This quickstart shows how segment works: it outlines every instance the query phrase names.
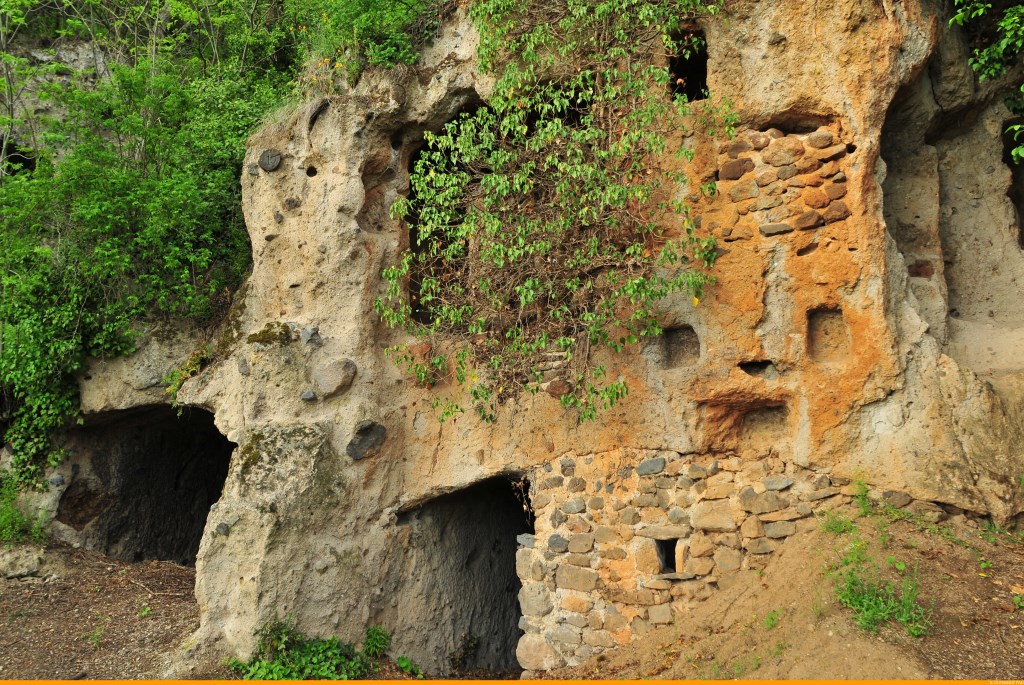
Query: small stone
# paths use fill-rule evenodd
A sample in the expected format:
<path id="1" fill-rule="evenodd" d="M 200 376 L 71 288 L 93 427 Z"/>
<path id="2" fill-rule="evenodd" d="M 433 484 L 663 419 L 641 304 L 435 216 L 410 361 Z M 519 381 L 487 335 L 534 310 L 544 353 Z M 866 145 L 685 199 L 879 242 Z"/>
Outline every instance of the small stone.
<path id="1" fill-rule="evenodd" d="M 740 154 L 751 151 L 753 149 L 753 145 L 747 141 L 742 139 L 738 139 L 727 145 L 726 151 L 729 157 L 734 160 L 738 158 Z"/>
<path id="2" fill-rule="evenodd" d="M 821 209 L 826 207 L 829 205 L 830 201 L 825 193 L 816 189 L 806 189 L 802 195 L 802 199 L 807 206 L 816 209 Z"/>
<path id="3" fill-rule="evenodd" d="M 755 201 L 752 207 L 752 211 L 761 211 L 779 207 L 783 202 L 783 197 L 777 196 L 762 196 Z"/>
<path id="4" fill-rule="evenodd" d="M 642 462 L 637 466 L 636 471 L 637 475 L 642 476 L 652 475 L 660 473 L 664 470 L 666 462 L 665 457 L 655 457 L 657 458 L 648 459 Z"/>
<path id="5" fill-rule="evenodd" d="M 543 617 L 552 611 L 553 607 L 551 599 L 551 593 L 545 585 L 541 583 L 526 583 L 520 590 L 518 596 L 521 612 L 526 616 Z"/>
<path id="6" fill-rule="evenodd" d="M 804 498 L 808 501 L 816 501 L 831 497 L 839 494 L 839 489 L 834 487 L 825 488 L 823 489 L 804 494 Z"/>
<path id="7" fill-rule="evenodd" d="M 588 508 L 595 511 L 603 509 L 605 504 L 605 501 L 603 497 L 598 497 L 594 496 L 596 497 L 591 497 L 588 501 Z"/>
<path id="8" fill-rule="evenodd" d="M 764 478 L 763 482 L 767 490 L 776 491 L 781 491 L 790 487 L 795 482 L 791 478 L 781 475 L 775 475 Z"/>
<path id="9" fill-rule="evenodd" d="M 554 535 L 550 536 L 548 540 L 548 549 L 557 553 L 563 553 L 568 551 L 568 540 L 564 537 L 555 533 Z"/>
<path id="10" fill-rule="evenodd" d="M 670 590 L 672 585 L 671 581 L 664 579 L 653 579 L 655 580 L 650 580 L 643 583 L 644 588 L 655 590 Z"/>
<path id="11" fill-rule="evenodd" d="M 518 544 L 528 549 L 534 549 L 536 542 L 536 536 L 532 534 L 519 534 L 516 538 Z"/>
<path id="12" fill-rule="evenodd" d="M 586 533 L 572 535 L 568 543 L 568 551 L 572 553 L 589 553 L 593 548 L 595 539 L 593 534 Z"/>
<path id="13" fill-rule="evenodd" d="M 809 147 L 817 149 L 821 149 L 829 147 L 834 142 L 834 135 L 829 131 L 824 129 L 820 129 L 808 135 L 805 140 Z"/>
<path id="14" fill-rule="evenodd" d="M 703 499 L 708 500 L 719 500 L 731 497 L 736 491 L 736 485 L 729 483 L 725 483 L 723 484 L 713 485 L 708 487 L 703 494 Z"/>
<path id="15" fill-rule="evenodd" d="M 809 210 L 796 217 L 793 221 L 793 225 L 796 229 L 803 230 L 809 230 L 820 227 L 825 223 L 821 214 L 814 210 Z"/>
<path id="16" fill-rule="evenodd" d="M 284 216 L 280 211 L 275 209 L 274 214 L 274 218 L 275 222 L 279 224 L 283 222 L 284 220 Z"/>
<path id="17" fill-rule="evenodd" d="M 584 498 L 575 498 L 565 502 L 561 508 L 564 513 L 569 514 L 575 514 L 582 513 L 586 508 L 586 504 Z"/>
<path id="18" fill-rule="evenodd" d="M 727 532 L 736 530 L 737 526 L 733 516 L 733 509 L 727 500 L 717 500 L 698 503 L 691 512 L 691 524 L 695 529 L 718 532 Z"/>
<path id="19" fill-rule="evenodd" d="M 785 508 L 788 504 L 786 500 L 775 492 L 769 491 L 758 494 L 753 489 L 748 486 L 739 492 L 739 500 L 741 508 L 745 511 L 756 514 L 768 513 L 774 511 Z"/>
<path id="20" fill-rule="evenodd" d="M 526 634 L 519 640 L 516 650 L 516 657 L 521 667 L 527 670 L 538 671 L 547 671 L 563 665 L 564 661 L 555 649 L 541 635 L 533 634 Z"/>
<path id="21" fill-rule="evenodd" d="M 717 540 L 716 541 L 718 545 L 736 549 L 740 547 L 740 536 L 736 533 L 725 533 L 717 536 Z"/>
<path id="22" fill-rule="evenodd" d="M 669 521 L 674 524 L 689 525 L 689 514 L 683 509 L 678 507 L 674 507 L 669 510 Z"/>
<path id="23" fill-rule="evenodd" d="M 774 223 L 772 224 L 764 224 L 759 227 L 759 232 L 766 237 L 788 233 L 794 230 L 793 226 L 783 223 Z"/>
<path id="24" fill-rule="evenodd" d="M 762 187 L 768 186 L 777 181 L 778 179 L 778 172 L 774 167 L 765 167 L 758 171 L 754 179 L 757 186 Z"/>
<path id="25" fill-rule="evenodd" d="M 806 174 L 817 170 L 821 168 L 822 164 L 820 161 L 810 157 L 804 157 L 797 162 L 795 166 L 799 174 Z"/>
<path id="26" fill-rule="evenodd" d="M 351 387 L 357 372 L 357 367 L 354 361 L 346 358 L 331 361 L 326 364 L 314 368 L 311 375 L 313 382 L 318 393 L 326 399 L 342 394 Z"/>
<path id="27" fill-rule="evenodd" d="M 599 526 L 594 531 L 595 542 L 599 544 L 611 544 L 619 541 L 612 528 L 608 526 Z"/>
<path id="28" fill-rule="evenodd" d="M 599 558 L 614 560 L 621 560 L 626 558 L 627 554 L 623 548 L 614 548 L 604 549 L 598 552 Z"/>
<path id="29" fill-rule="evenodd" d="M 706 467 L 696 464 L 689 464 L 686 470 L 686 474 L 689 478 L 694 480 L 704 478 L 706 478 L 708 474 Z"/>
<path id="30" fill-rule="evenodd" d="M 845 203 L 841 201 L 831 204 L 823 213 L 823 217 L 826 223 L 831 223 L 843 220 L 851 216 L 851 212 Z"/>
<path id="31" fill-rule="evenodd" d="M 759 190 L 755 182 L 751 180 L 738 182 L 729 192 L 729 198 L 734 202 L 740 202 L 747 199 L 751 199 L 757 197 Z"/>
<path id="32" fill-rule="evenodd" d="M 300 334 L 300 341 L 304 344 L 311 345 L 315 347 L 319 347 L 323 345 L 323 341 L 319 333 L 319 328 L 317 327 L 304 328 Z"/>
<path id="33" fill-rule="evenodd" d="M 813 154 L 815 158 L 823 162 L 831 161 L 842 157 L 846 155 L 847 149 L 845 144 L 838 144 L 836 145 L 819 150 L 815 150 Z"/>
<path id="34" fill-rule="evenodd" d="M 760 538 L 749 539 L 744 541 L 744 547 L 750 554 L 765 554 L 773 552 L 775 549 L 775 544 L 766 538 L 762 537 Z"/>
<path id="35" fill-rule="evenodd" d="M 580 614 L 576 613 L 572 613 L 565 616 L 565 622 L 573 626 L 581 629 L 587 626 L 588 624 L 587 618 Z"/>
<path id="36" fill-rule="evenodd" d="M 586 482 L 582 478 L 574 477 L 569 479 L 566 485 L 568 492 L 575 493 L 584 492 L 586 489 Z"/>
<path id="37" fill-rule="evenodd" d="M 908 505 L 912 500 L 910 496 L 903 492 L 891 491 L 884 491 L 882 494 L 883 501 L 889 506 L 896 508 L 902 508 Z"/>
<path id="38" fill-rule="evenodd" d="M 217 535 L 224 536 L 228 535 L 230 531 L 230 527 L 227 523 L 221 522 L 216 526 L 215 531 Z"/>
<path id="39" fill-rule="evenodd" d="M 630 525 L 636 524 L 640 519 L 639 514 L 635 508 L 631 507 L 627 507 L 619 513 L 620 521 L 625 524 Z"/>
<path id="40" fill-rule="evenodd" d="M 583 640 L 585 644 L 597 647 L 609 648 L 615 646 L 615 642 L 610 633 L 604 630 L 583 630 Z"/>
<path id="41" fill-rule="evenodd" d="M 748 134 L 748 138 L 752 146 L 755 150 L 761 150 L 768 146 L 771 141 L 771 137 L 765 133 L 761 132 L 752 132 Z"/>
<path id="42" fill-rule="evenodd" d="M 728 548 L 719 548 L 715 553 L 713 557 L 717 571 L 721 573 L 733 572 L 739 569 L 742 563 L 743 555 L 739 550 Z"/>
<path id="43" fill-rule="evenodd" d="M 658 502 L 655 496 L 651 494 L 643 494 L 633 498 L 632 503 L 635 507 L 653 507 L 658 506 Z"/>
<path id="44" fill-rule="evenodd" d="M 593 601 L 588 598 L 573 594 L 566 594 L 561 601 L 561 608 L 567 611 L 583 614 L 589 613 L 593 606 Z"/>
<path id="45" fill-rule="evenodd" d="M 844 183 L 833 183 L 824 187 L 825 194 L 832 200 L 838 200 L 847 195 L 847 185 Z"/>
<path id="46" fill-rule="evenodd" d="M 264 236 L 265 241 L 270 242 L 274 241 L 278 236 L 279 238 L 278 234 L 273 233 L 269 233 Z"/>
<path id="47" fill-rule="evenodd" d="M 346 447 L 346 454 L 354 460 L 360 460 L 377 452 L 386 439 L 387 431 L 383 425 L 369 420 L 364 420 L 356 426 L 353 437 Z"/>
<path id="48" fill-rule="evenodd" d="M 740 527 L 740 533 L 745 538 L 756 538 L 764 536 L 764 530 L 762 522 L 755 516 L 751 516 L 746 519 Z"/>
<path id="49" fill-rule="evenodd" d="M 591 567 L 591 559 L 589 555 L 577 553 L 569 553 L 565 559 L 565 563 L 575 566 L 588 568 Z"/>
<path id="50" fill-rule="evenodd" d="M 65 477 L 61 474 L 56 474 L 49 479 L 49 484 L 53 487 L 59 487 L 63 486 L 65 482 Z"/>
<path id="51" fill-rule="evenodd" d="M 318 398 L 315 392 L 311 390 L 305 390 L 300 395 L 300 399 L 304 401 L 314 401 Z"/>
<path id="52" fill-rule="evenodd" d="M 654 525 L 640 528 L 636 531 L 636 536 L 661 540 L 680 539 L 689 536 L 692 531 L 691 527 L 687 525 L 683 526 L 676 526 Z"/>
<path id="53" fill-rule="evenodd" d="M 783 538 L 796 533 L 796 524 L 791 521 L 779 521 L 764 524 L 764 531 L 766 537 L 775 539 L 779 538 Z"/>
<path id="54" fill-rule="evenodd" d="M 702 557 L 711 556 L 714 550 L 714 543 L 710 537 L 698 532 L 693 535 L 689 541 L 689 548 L 688 552 L 691 557 Z"/>
<path id="55" fill-rule="evenodd" d="M 555 576 L 555 582 L 556 586 L 563 589 L 576 590 L 584 592 L 589 592 L 593 590 L 597 587 L 598 577 L 596 573 L 589 569 L 563 564 L 557 568 Z"/>
<path id="56" fill-rule="evenodd" d="M 247 358 L 243 357 L 238 358 L 237 366 L 239 374 L 245 377 L 250 375 L 251 371 L 250 365 Z"/>
<path id="57" fill-rule="evenodd" d="M 280 165 L 282 158 L 281 153 L 274 149 L 269 149 L 262 152 L 258 161 L 259 166 L 265 171 L 270 172 L 275 171 Z"/>
<path id="58" fill-rule="evenodd" d="M 787 180 L 794 177 L 798 174 L 798 169 L 796 165 L 791 164 L 778 168 L 777 175 L 780 180 Z"/>
<path id="59" fill-rule="evenodd" d="M 737 180 L 741 178 L 746 174 L 754 170 L 754 164 L 751 159 L 746 158 L 742 159 L 736 159 L 723 163 L 718 174 L 720 180 Z"/>
<path id="60" fill-rule="evenodd" d="M 550 516 L 549 519 L 553 528 L 557 528 L 567 521 L 567 516 L 563 512 L 559 510 L 554 510 Z"/>
<path id="61" fill-rule="evenodd" d="M 771 143 L 761 154 L 762 160 L 766 163 L 776 167 L 781 167 L 793 164 L 804 154 L 804 146 L 802 142 L 796 138 L 792 137 L 782 137 L 774 140 Z"/>
<path id="62" fill-rule="evenodd" d="M 836 183 L 847 182 L 847 177 L 844 172 L 840 171 L 833 176 L 833 181 Z"/>
<path id="63" fill-rule="evenodd" d="M 662 625 L 671 623 L 673 619 L 671 605 L 669 604 L 662 604 L 651 606 L 648 611 L 648 619 L 651 624 Z"/>
<path id="64" fill-rule="evenodd" d="M 714 568 L 714 562 L 712 558 L 708 557 L 691 557 L 686 563 L 682 572 L 692 574 L 695 576 L 704 576 L 710 574 Z"/>

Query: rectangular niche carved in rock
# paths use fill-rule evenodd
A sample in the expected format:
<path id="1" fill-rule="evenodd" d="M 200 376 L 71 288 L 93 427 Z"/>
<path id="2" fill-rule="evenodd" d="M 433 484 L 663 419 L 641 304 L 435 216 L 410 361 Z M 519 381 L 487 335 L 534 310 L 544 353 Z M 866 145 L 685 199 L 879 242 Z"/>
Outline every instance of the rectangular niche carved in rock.
<path id="1" fill-rule="evenodd" d="M 664 539 L 660 540 L 655 540 L 658 557 L 661 568 L 661 573 L 666 574 L 673 574 L 681 572 L 681 556 L 683 551 L 683 547 L 678 539 Z"/>
<path id="2" fill-rule="evenodd" d="M 785 436 L 788 432 L 788 411 L 785 405 L 773 405 L 750 410 L 743 415 L 741 426 L 741 438 L 748 443 L 769 443 Z"/>
<path id="3" fill-rule="evenodd" d="M 662 367 L 668 369 L 694 365 L 700 361 L 700 342 L 697 334 L 691 326 L 684 325 L 667 329 L 662 333 Z"/>
<path id="4" fill-rule="evenodd" d="M 851 353 L 851 341 L 849 327 L 845 320 L 841 309 L 834 307 L 820 307 L 808 311 L 807 338 L 808 352 L 811 359 L 816 362 L 832 363 L 844 360 Z"/>

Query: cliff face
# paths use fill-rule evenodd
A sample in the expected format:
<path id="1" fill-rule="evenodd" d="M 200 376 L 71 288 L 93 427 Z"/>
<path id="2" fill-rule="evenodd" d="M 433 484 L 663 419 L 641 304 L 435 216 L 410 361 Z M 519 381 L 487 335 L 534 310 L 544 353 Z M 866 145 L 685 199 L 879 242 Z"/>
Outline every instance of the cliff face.
<path id="1" fill-rule="evenodd" d="M 717 283 L 697 307 L 683 297 L 664 302 L 665 336 L 607 363 L 629 382 L 630 396 L 592 424 L 579 424 L 545 393 L 508 403 L 491 426 L 468 415 L 441 425 L 430 407 L 431 394 L 405 379 L 383 351 L 401 339 L 380 324 L 372 303 L 384 291 L 380 273 L 408 243 L 408 230 L 387 213 L 394 198 L 407 191 L 409 165 L 423 135 L 486 98 L 490 81 L 474 67 L 475 34 L 466 20 L 454 20 L 416 69 L 395 75 L 369 72 L 349 94 L 317 101 L 253 136 L 241 185 L 255 264 L 221 338 L 229 354 L 183 386 L 178 402 L 214 413 L 217 429 L 235 445 L 222 494 L 207 518 L 196 563 L 202 625 L 195 643 L 201 654 L 244 654 L 253 647 L 253 629 L 276 616 L 294 616 L 301 629 L 354 639 L 372 622 L 388 626 L 398 651 L 442 673 L 452 662 L 542 670 L 576 661 L 679 619 L 736 569 L 762 566 L 778 540 L 813 522 L 812 512 L 850 498 L 862 480 L 876 496 L 935 520 L 961 509 L 1006 521 L 1021 511 L 1024 304 L 1018 294 L 1024 267 L 1013 173 L 1003 160 L 1002 128 L 1010 115 L 996 97 L 976 90 L 961 40 L 925 2 L 729 2 L 727 20 L 707 20 L 708 85 L 715 98 L 729 98 L 741 124 L 735 139 L 688 135 L 678 141 L 697 153 L 689 171 L 695 183 L 718 178 L 719 195 L 701 200 L 691 188 L 703 230 L 718 237 Z M 155 403 L 153 367 L 176 365 L 184 343 L 152 346 L 135 358 L 95 365 L 83 383 L 84 411 L 95 416 Z M 54 476 L 53 502 L 80 480 L 106 489 L 97 450 L 82 446 Z M 56 528 L 66 539 L 84 539 L 93 519 L 72 510 Z"/>

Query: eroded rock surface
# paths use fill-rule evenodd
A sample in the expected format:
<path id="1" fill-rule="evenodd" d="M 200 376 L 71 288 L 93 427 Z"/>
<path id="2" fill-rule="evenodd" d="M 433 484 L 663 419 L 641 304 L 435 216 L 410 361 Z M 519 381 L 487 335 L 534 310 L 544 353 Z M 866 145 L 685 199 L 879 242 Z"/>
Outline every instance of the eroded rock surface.
<path id="1" fill-rule="evenodd" d="M 227 355 L 183 386 L 178 401 L 212 410 L 221 433 L 236 445 L 223 493 L 209 515 L 196 563 L 202 622 L 192 656 L 246 655 L 253 647 L 253 629 L 274 617 L 293 616 L 302 630 L 357 641 L 368 624 L 392 628 L 397 651 L 442 674 L 458 656 L 464 665 L 508 666 L 515 660 L 530 672 L 572 663 L 686 616 L 728 573 L 762 566 L 782 539 L 811 524 L 813 512 L 850 500 L 864 481 L 872 497 L 911 507 L 936 520 L 952 507 L 1007 520 L 1022 511 L 1021 333 L 1024 323 L 1018 292 L 1024 264 L 1000 132 L 1007 115 L 990 93 L 976 92 L 960 40 L 925 2 L 729 2 L 727 21 L 706 20 L 710 92 L 731 100 L 740 123 L 736 138 L 685 135 L 675 142 L 695 151 L 688 194 L 704 231 L 719 238 L 717 283 L 697 306 L 682 296 L 664 301 L 664 338 L 605 363 L 629 382 L 630 396 L 594 423 L 579 425 L 547 392 L 508 403 L 492 426 L 467 416 L 442 425 L 430 407 L 431 393 L 404 379 L 383 350 L 402 339 L 378 322 L 372 303 L 384 291 L 380 273 L 408 243 L 408 230 L 386 210 L 408 187 L 408 166 L 423 136 L 486 97 L 490 82 L 475 70 L 475 35 L 463 17 L 453 22 L 417 70 L 390 75 L 370 70 L 349 94 L 316 101 L 252 137 L 242 180 L 244 207 L 254 253 L 253 273 L 228 326 Z M 527 482 L 531 530 L 522 531 L 512 516 L 487 519 L 479 501 L 443 499 L 494 477 Z M 131 362 L 83 382 L 93 412 L 124 407 L 102 386 L 130 376 Z M 707 199 L 695 191 L 700 183 L 717 179 L 720 193 Z M 948 124 L 949 112 L 974 112 L 960 128 Z"/>

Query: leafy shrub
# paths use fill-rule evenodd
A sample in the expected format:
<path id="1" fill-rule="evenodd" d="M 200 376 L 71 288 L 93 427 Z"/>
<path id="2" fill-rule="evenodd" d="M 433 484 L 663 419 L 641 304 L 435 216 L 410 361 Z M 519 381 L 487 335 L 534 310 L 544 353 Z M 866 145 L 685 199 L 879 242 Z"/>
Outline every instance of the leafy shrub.
<path id="1" fill-rule="evenodd" d="M 256 633 L 259 640 L 256 652 L 248 663 L 232 658 L 228 663 L 231 669 L 247 680 L 268 680 L 351 679 L 363 677 L 377 669 L 376 659 L 383 655 L 390 643 L 390 635 L 377 625 L 367 631 L 362 652 L 357 650 L 352 645 L 342 642 L 336 637 L 323 639 L 306 637 L 291 624 L 283 621 L 274 621 L 267 624 Z"/>
<path id="2" fill-rule="evenodd" d="M 38 540 L 42 540 L 46 536 L 39 521 L 34 521 L 19 507 L 19 488 L 16 479 L 10 474 L 4 471 L 0 471 L 0 542 L 20 542 L 29 537 Z"/>
<path id="3" fill-rule="evenodd" d="M 384 270 L 388 293 L 375 304 L 383 322 L 431 342 L 431 354 L 425 359 L 400 346 L 395 357 L 423 384 L 453 381 L 485 419 L 492 420 L 499 404 L 524 389 L 537 393 L 548 371 L 560 366 L 568 383 L 560 394 L 562 405 L 589 419 L 627 393 L 624 381 L 610 377 L 592 355 L 599 347 L 618 351 L 660 331 L 654 305 L 672 292 L 689 291 L 697 301 L 708 282 L 716 254 L 713 238 L 698 237 L 682 203 L 672 199 L 683 179 L 658 163 L 670 150 L 665 137 L 695 125 L 712 126 L 719 113 L 705 103 L 698 108 L 668 95 L 669 70 L 654 61 L 657 50 L 684 51 L 672 36 L 697 13 L 715 11 L 716 2 L 674 0 L 670 2 L 565 0 L 510 3 L 505 0 L 478 0 L 469 9 L 481 32 L 480 63 L 498 72 L 498 82 L 486 105 L 457 119 L 428 139 L 411 176 L 412 195 L 392 208 L 411 225 L 412 243 L 396 265 Z M 463 410 L 458 397 L 436 398 L 443 419 Z"/>

